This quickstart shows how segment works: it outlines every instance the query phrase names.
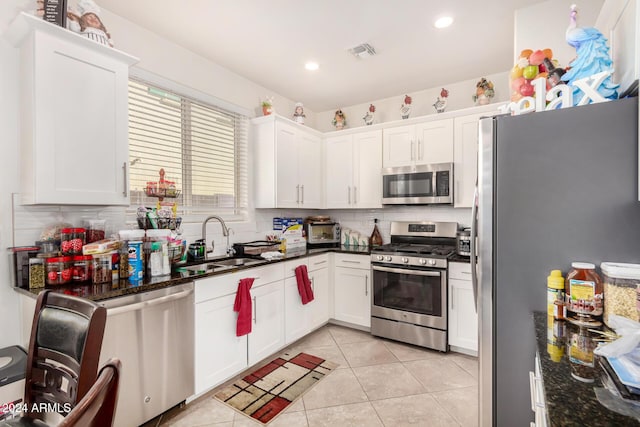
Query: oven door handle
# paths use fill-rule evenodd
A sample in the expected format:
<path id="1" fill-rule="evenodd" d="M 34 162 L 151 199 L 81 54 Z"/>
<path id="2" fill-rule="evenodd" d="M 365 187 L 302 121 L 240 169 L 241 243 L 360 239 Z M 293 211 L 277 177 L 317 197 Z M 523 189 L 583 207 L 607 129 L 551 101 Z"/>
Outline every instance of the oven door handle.
<path id="1" fill-rule="evenodd" d="M 411 270 L 399 268 L 394 268 L 379 266 L 374 266 L 371 268 L 375 271 L 379 271 L 395 273 L 404 274 L 412 274 L 424 276 L 439 277 L 443 274 L 439 271 L 435 271 L 429 270 L 430 271 L 418 270 Z"/>

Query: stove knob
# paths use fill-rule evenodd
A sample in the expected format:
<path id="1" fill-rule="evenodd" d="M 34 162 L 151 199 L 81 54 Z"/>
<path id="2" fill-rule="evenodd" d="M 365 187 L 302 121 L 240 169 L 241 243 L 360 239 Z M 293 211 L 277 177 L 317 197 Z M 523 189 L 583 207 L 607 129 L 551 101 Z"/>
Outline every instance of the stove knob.
<path id="1" fill-rule="evenodd" d="M 419 259 L 419 263 L 422 265 L 425 265 L 427 261 L 425 260 L 427 259 Z"/>
<path id="2" fill-rule="evenodd" d="M 409 262 L 409 259 L 406 257 L 402 257 L 402 262 L 406 264 L 407 263 Z"/>
<path id="3" fill-rule="evenodd" d="M 377 257 L 376 257 L 378 261 L 382 261 L 384 260 L 384 256 L 382 255 L 377 255 Z"/>
<path id="4" fill-rule="evenodd" d="M 392 261 L 392 257 L 390 256 L 386 256 L 385 259 L 386 261 L 390 262 Z"/>
<path id="5" fill-rule="evenodd" d="M 431 259 L 432 260 L 430 260 L 427 262 L 431 265 L 435 265 L 436 264 L 436 260 Z"/>

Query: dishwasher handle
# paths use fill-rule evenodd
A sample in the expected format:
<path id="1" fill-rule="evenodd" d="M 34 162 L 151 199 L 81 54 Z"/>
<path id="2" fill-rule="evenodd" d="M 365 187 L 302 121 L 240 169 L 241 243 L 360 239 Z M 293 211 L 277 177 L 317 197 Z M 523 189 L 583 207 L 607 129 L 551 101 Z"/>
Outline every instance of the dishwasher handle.
<path id="1" fill-rule="evenodd" d="M 186 297 L 195 291 L 192 289 L 188 289 L 177 293 L 164 296 L 146 301 L 130 304 L 125 305 L 113 308 L 107 310 L 107 315 L 111 316 L 134 311 L 144 308 L 146 308 L 173 301 Z"/>

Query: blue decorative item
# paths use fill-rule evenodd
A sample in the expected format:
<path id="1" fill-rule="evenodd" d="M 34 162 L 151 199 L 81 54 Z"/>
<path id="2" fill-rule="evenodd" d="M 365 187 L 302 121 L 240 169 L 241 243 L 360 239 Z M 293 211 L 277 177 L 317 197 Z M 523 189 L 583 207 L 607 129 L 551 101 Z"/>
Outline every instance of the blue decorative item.
<path id="1" fill-rule="evenodd" d="M 570 68 L 562 77 L 562 80 L 573 87 L 573 102 L 574 106 L 578 104 L 585 94 L 576 86 L 572 85 L 573 82 L 593 75 L 605 71 L 612 71 L 612 60 L 609 54 L 609 48 L 607 45 L 607 40 L 599 30 L 589 27 L 583 28 L 577 27 L 577 8 L 575 4 L 571 6 L 570 19 L 570 23 L 566 31 L 566 40 L 568 44 L 576 49 L 576 58 L 569 64 Z M 619 86 L 611 81 L 611 76 L 609 75 L 596 90 L 605 98 L 610 99 L 617 99 L 618 95 L 617 90 Z"/>

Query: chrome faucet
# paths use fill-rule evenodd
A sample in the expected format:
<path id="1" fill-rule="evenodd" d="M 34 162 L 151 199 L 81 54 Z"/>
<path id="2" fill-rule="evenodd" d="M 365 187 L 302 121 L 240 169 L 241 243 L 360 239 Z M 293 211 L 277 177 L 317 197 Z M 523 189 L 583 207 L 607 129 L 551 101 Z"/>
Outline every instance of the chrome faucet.
<path id="1" fill-rule="evenodd" d="M 208 217 L 203 221 L 202 228 L 202 240 L 205 242 L 205 248 L 207 243 L 206 232 L 206 226 L 209 220 L 214 219 L 220 222 L 222 229 L 223 236 L 227 237 L 226 238 L 226 250 L 227 254 L 232 255 L 229 244 L 229 229 L 226 225 L 224 221 L 221 217 L 214 215 Z M 211 248 L 206 248 L 206 253 L 211 253 L 214 249 L 214 241 L 212 240 L 211 244 Z"/>

